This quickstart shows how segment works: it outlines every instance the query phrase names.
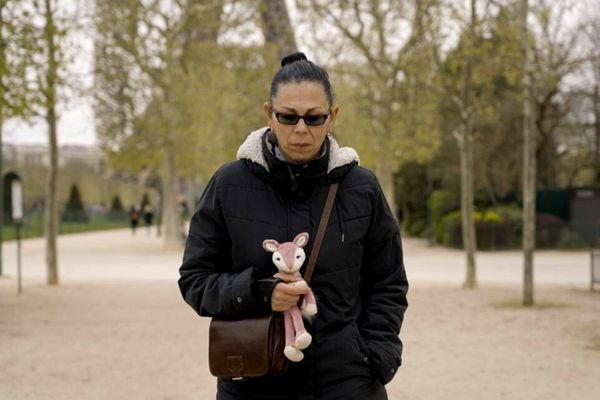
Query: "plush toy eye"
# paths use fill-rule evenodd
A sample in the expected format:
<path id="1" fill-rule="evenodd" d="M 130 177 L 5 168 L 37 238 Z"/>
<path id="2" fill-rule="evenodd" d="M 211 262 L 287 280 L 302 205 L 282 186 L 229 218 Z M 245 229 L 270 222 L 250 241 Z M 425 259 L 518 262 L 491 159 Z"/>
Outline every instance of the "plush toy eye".
<path id="1" fill-rule="evenodd" d="M 297 257 L 296 255 L 296 259 L 300 259 L 301 257 L 299 254 Z"/>
<path id="2" fill-rule="evenodd" d="M 274 259 L 277 261 L 281 261 L 281 258 L 278 257 Z"/>

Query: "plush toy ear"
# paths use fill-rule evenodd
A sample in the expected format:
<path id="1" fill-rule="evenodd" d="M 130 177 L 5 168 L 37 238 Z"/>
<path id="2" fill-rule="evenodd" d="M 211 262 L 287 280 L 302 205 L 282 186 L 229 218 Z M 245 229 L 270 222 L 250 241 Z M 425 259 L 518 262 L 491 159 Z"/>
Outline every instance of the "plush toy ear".
<path id="1" fill-rule="evenodd" d="M 293 243 L 300 247 L 304 247 L 308 242 L 309 234 L 305 232 L 299 234 L 294 238 Z"/>
<path id="2" fill-rule="evenodd" d="M 274 252 L 278 250 L 279 244 L 276 240 L 270 239 L 268 239 L 263 241 L 263 247 L 266 251 L 270 252 Z"/>

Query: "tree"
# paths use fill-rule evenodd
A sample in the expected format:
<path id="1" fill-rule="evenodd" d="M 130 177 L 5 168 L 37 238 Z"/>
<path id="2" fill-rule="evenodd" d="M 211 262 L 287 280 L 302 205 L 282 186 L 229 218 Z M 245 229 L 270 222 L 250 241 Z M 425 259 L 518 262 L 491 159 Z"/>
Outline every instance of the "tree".
<path id="1" fill-rule="evenodd" d="M 585 13 L 584 21 L 582 22 L 583 30 L 583 37 L 586 47 L 587 58 L 586 63 L 586 73 L 584 77 L 584 83 L 585 87 L 579 90 L 584 96 L 588 103 L 587 107 L 580 103 L 580 108 L 584 110 L 584 113 L 592 116 L 591 120 L 587 115 L 578 119 L 584 124 L 577 126 L 577 130 L 584 130 L 589 127 L 593 133 L 591 142 L 587 146 L 593 149 L 591 160 L 593 175 L 592 182 L 600 186 L 600 52 L 598 45 L 600 38 L 600 27 L 598 23 L 600 19 L 600 13 L 594 6 L 593 2 L 584 2 L 582 6 L 581 13 Z"/>
<path id="2" fill-rule="evenodd" d="M 33 52 L 32 46 L 33 42 L 30 25 L 27 21 L 29 17 L 27 10 L 23 8 L 21 3 L 16 0 L 0 0 L 0 154 L 2 154 L 3 130 L 4 122 L 10 118 L 19 117 L 26 117 L 30 115 L 31 110 L 28 105 L 35 102 L 31 88 L 28 81 L 27 66 L 31 64 Z M 0 239 L 0 275 L 2 275 L 2 244 Z M 0 218 L 0 237 L 2 236 L 3 218 Z M 2 203 L 4 195 L 0 195 L 0 210 L 4 209 Z M 0 175 L 3 170 L 2 163 L 2 157 L 0 157 Z"/>
<path id="3" fill-rule="evenodd" d="M 170 7 L 160 7 L 168 3 L 157 1 L 145 3 L 130 1 L 116 3 L 98 0 L 95 72 L 96 95 L 95 104 L 96 120 L 101 139 L 113 165 L 120 169 L 137 171 L 162 172 L 161 184 L 164 195 L 165 237 L 168 246 L 178 246 L 181 241 L 179 205 L 180 182 L 185 179 L 194 188 L 196 180 L 206 182 L 217 166 L 232 159 L 238 146 L 248 133 L 264 122 L 259 106 L 264 100 L 272 70 L 264 65 L 274 65 L 275 51 L 294 36 L 277 30 L 275 37 L 289 38 L 284 42 L 270 43 L 266 46 L 229 41 L 227 31 L 244 21 L 248 10 L 251 18 L 258 18 L 260 14 L 255 2 L 232 2 L 226 12 L 222 2 L 191 0 L 178 2 Z M 263 24 L 265 36 L 282 27 Z M 275 11 L 282 13 L 286 8 L 276 7 Z"/>
<path id="4" fill-rule="evenodd" d="M 5 96 L 4 84 L 5 85 L 4 78 L 7 74 L 6 59 L 6 48 L 7 46 L 4 38 L 5 34 L 5 28 L 6 24 L 4 14 L 7 0 L 0 0 L 0 180 L 3 181 L 4 177 L 2 165 L 2 130 L 4 122 Z M 2 251 L 4 215 L 0 215 L 0 275 L 2 275 L 3 264 L 2 261 Z M 0 193 L 0 212 L 4 211 L 3 203 L 4 197 L 4 193 Z M 4 187 L 1 183 L 0 186 Z"/>
<path id="5" fill-rule="evenodd" d="M 475 225 L 473 216 L 474 208 L 474 177 L 473 144 L 473 114 L 472 95 L 473 55 L 479 42 L 476 32 L 479 24 L 476 11 L 477 1 L 470 0 L 470 17 L 465 34 L 465 45 L 466 49 L 463 54 L 464 62 L 462 77 L 462 82 L 459 94 L 451 94 L 459 110 L 461 129 L 452 133 L 457 141 L 460 152 L 461 190 L 461 203 L 462 235 L 466 258 L 466 277 L 463 287 L 470 289 L 475 288 L 477 284 L 475 254 L 477 246 L 476 242 Z"/>
<path id="6" fill-rule="evenodd" d="M 573 77 L 582 69 L 586 56 L 581 51 L 580 43 L 585 40 L 582 34 L 582 29 L 588 28 L 585 23 L 569 27 L 566 15 L 571 5 L 569 1 L 559 1 L 539 0 L 530 10 L 531 22 L 536 31 L 535 38 L 530 45 L 532 54 L 532 69 L 535 73 L 535 86 L 534 107 L 536 150 L 536 181 L 539 186 L 554 187 L 558 185 L 557 178 L 562 167 L 561 154 L 559 150 L 560 142 L 560 128 L 565 118 L 574 106 L 573 99 L 569 94 L 573 85 L 566 82 L 569 78 Z M 597 22 L 589 24 L 595 26 Z"/>
<path id="7" fill-rule="evenodd" d="M 190 49 L 205 43 L 215 44 L 218 33 L 222 12 L 222 1 L 191 0 L 168 5 L 163 1 L 158 0 L 146 4 L 130 1 L 116 5 L 112 2 L 97 0 L 99 36 L 96 43 L 96 55 L 106 54 L 105 60 L 112 57 L 107 49 L 115 48 L 117 63 L 126 65 L 142 74 L 143 79 L 136 79 L 130 75 L 120 75 L 115 88 L 120 95 L 115 108 L 119 110 L 121 117 L 118 126 L 131 129 L 113 133 L 111 139 L 120 142 L 115 150 L 119 151 L 130 145 L 135 149 L 127 153 L 151 158 L 145 160 L 161 164 L 164 188 L 165 246 L 170 247 L 179 247 L 181 242 L 181 219 L 178 206 L 179 180 L 177 169 L 178 158 L 187 152 L 181 150 L 190 146 L 190 133 L 177 129 L 187 120 L 177 107 L 181 97 L 177 90 L 187 90 L 178 82 L 189 83 L 186 78 L 192 70 Z M 116 71 L 98 64 L 103 58 L 97 57 L 97 76 L 103 72 L 105 78 Z M 146 95 L 136 105 L 134 93 L 138 90 Z M 143 134 L 146 140 L 139 140 Z M 137 113 L 136 107 L 143 110 Z"/>
<path id="8" fill-rule="evenodd" d="M 28 105 L 32 108 L 32 113 L 37 117 L 44 117 L 48 130 L 48 151 L 49 161 L 48 165 L 44 215 L 44 228 L 46 243 L 47 284 L 52 285 L 59 285 L 58 261 L 56 240 L 58 233 L 59 216 L 58 197 L 58 161 L 57 128 L 58 116 L 57 107 L 64 98 L 61 92 L 67 88 L 66 69 L 69 64 L 67 35 L 70 28 L 75 27 L 76 16 L 72 15 L 67 7 L 59 7 L 59 0 L 44 0 L 43 2 L 37 1 L 22 1 L 23 7 L 28 13 L 28 26 L 32 39 L 29 45 L 32 53 L 26 74 L 34 77 L 35 85 L 32 90 L 36 95 L 33 101 L 28 101 Z"/>
<path id="9" fill-rule="evenodd" d="M 56 92 L 58 84 L 58 71 L 60 61 L 58 57 L 57 38 L 61 33 L 56 25 L 54 17 L 55 5 L 49 0 L 45 0 L 43 12 L 45 22 L 43 38 L 44 48 L 47 56 L 44 80 L 41 89 L 44 99 L 45 117 L 48 128 L 49 150 L 49 163 L 45 212 L 46 261 L 47 265 L 47 284 L 52 285 L 59 285 L 56 237 L 58 236 L 58 222 L 59 216 L 57 190 L 58 157 L 57 134 L 57 117 L 56 113 L 57 97 Z"/>
<path id="10" fill-rule="evenodd" d="M 277 49 L 278 57 L 281 58 L 296 51 L 297 47 L 292 26 L 290 22 L 289 16 L 285 0 L 260 0 L 259 5 L 259 9 L 262 21 L 262 28 L 265 42 L 273 44 Z"/>
<path id="11" fill-rule="evenodd" d="M 523 305 L 530 306 L 534 304 L 533 283 L 533 254 L 535 246 L 535 201 L 536 181 L 535 132 L 534 117 L 532 113 L 532 104 L 534 100 L 533 83 L 532 56 L 527 18 L 529 13 L 528 0 L 520 0 L 520 18 L 521 46 L 524 61 L 523 70 L 523 135 L 524 139 L 523 154 L 523 236 L 524 268 Z"/>
<path id="12" fill-rule="evenodd" d="M 499 95 L 494 89 L 494 79 L 502 75 L 494 62 L 494 58 L 506 56 L 495 54 L 491 49 L 496 46 L 494 34 L 489 1 L 482 7 L 481 2 L 470 0 L 467 13 L 454 4 L 448 4 L 448 13 L 451 17 L 450 23 L 459 27 L 460 33 L 458 44 L 443 57 L 441 50 L 436 53 L 436 62 L 439 72 L 437 79 L 433 81 L 440 97 L 441 110 L 445 126 L 450 126 L 449 131 L 456 141 L 460 160 L 461 220 L 462 242 L 465 250 L 466 272 L 464 287 L 470 289 L 477 287 L 476 256 L 477 243 L 474 218 L 475 204 L 475 180 L 478 170 L 485 169 L 487 164 L 483 163 L 476 167 L 475 149 L 484 132 L 489 131 L 489 127 L 482 128 L 489 118 L 490 110 L 497 101 L 493 99 Z M 488 13 L 480 17 L 477 10 L 482 8 Z M 442 150 L 439 155 L 444 158 Z"/>
<path id="13" fill-rule="evenodd" d="M 61 73 L 66 64 L 66 58 L 64 50 L 64 39 L 66 35 L 67 18 L 57 16 L 58 7 L 57 2 L 50 0 L 43 1 L 21 2 L 23 14 L 26 18 L 26 30 L 29 34 L 27 44 L 23 53 L 28 62 L 24 72 L 26 76 L 34 76 L 35 86 L 30 89 L 36 95 L 25 103 L 31 110 L 31 114 L 37 116 L 43 116 L 48 128 L 48 145 L 49 162 L 46 188 L 44 226 L 46 245 L 47 283 L 51 285 L 59 285 L 56 238 L 58 234 L 58 221 L 59 217 L 57 187 L 58 162 L 57 131 L 57 115 L 56 108 L 59 101 L 58 90 L 64 84 Z"/>
<path id="14" fill-rule="evenodd" d="M 349 135 L 354 134 L 354 143 L 360 143 L 362 158 L 372 164 L 390 206 L 393 210 L 397 209 L 394 194 L 394 173 L 403 162 L 415 160 L 421 162 L 427 161 L 434 155 L 439 143 L 439 128 L 436 117 L 434 93 L 427 83 L 434 72 L 434 59 L 435 49 L 438 44 L 439 12 L 439 1 L 434 0 L 392 1 L 386 2 L 377 0 L 337 1 L 304 0 L 299 2 L 300 9 L 306 15 L 315 33 L 315 47 L 333 64 L 331 69 L 340 82 L 344 82 L 342 89 L 350 88 L 355 97 L 351 112 L 346 112 L 350 119 L 355 118 L 364 121 L 354 125 L 347 130 Z M 342 117 L 339 126 L 344 127 Z"/>

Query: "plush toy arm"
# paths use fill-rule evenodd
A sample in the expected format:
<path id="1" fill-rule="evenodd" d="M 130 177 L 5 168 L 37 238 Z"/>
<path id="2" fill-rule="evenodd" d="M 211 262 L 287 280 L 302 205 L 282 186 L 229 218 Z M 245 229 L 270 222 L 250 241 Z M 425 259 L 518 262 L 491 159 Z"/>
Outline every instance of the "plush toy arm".
<path id="1" fill-rule="evenodd" d="M 304 299 L 302 305 L 302 314 L 306 317 L 311 317 L 317 314 L 317 311 L 316 300 L 314 296 L 313 291 L 309 289 L 309 291 L 304 297 Z"/>

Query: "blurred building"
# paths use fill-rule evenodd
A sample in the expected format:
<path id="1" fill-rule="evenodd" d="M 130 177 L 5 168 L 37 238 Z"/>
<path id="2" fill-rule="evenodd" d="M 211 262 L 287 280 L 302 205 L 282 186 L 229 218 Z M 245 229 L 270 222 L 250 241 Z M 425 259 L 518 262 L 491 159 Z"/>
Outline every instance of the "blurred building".
<path id="1" fill-rule="evenodd" d="M 48 149 L 46 145 L 32 144 L 17 144 L 3 143 L 2 153 L 3 162 L 8 165 L 19 166 L 23 168 L 38 166 L 48 167 L 49 163 Z M 94 146 L 68 145 L 59 146 L 58 157 L 58 167 L 64 167 L 70 164 L 75 164 L 96 172 L 102 171 L 106 164 L 105 157 L 99 148 Z"/>

